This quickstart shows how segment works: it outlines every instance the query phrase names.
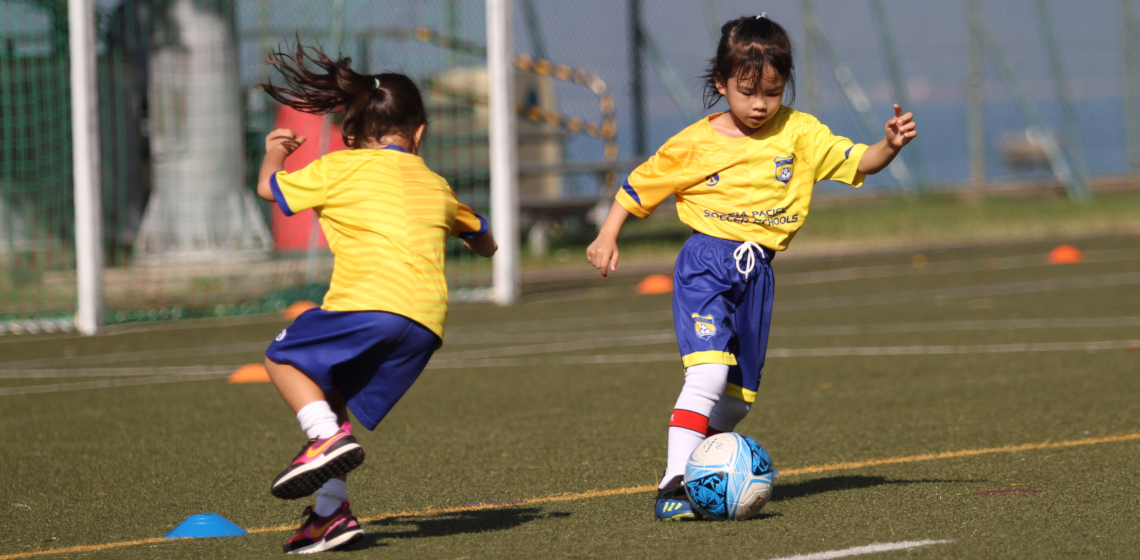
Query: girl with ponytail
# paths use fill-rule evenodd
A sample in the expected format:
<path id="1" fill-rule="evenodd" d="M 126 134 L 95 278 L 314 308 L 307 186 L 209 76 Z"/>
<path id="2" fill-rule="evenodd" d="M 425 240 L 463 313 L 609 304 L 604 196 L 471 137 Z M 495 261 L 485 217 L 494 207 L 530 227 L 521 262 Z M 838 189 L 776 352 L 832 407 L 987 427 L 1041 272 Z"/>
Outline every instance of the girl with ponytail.
<path id="1" fill-rule="evenodd" d="M 587 250 L 588 260 L 605 275 L 618 267 L 617 235 L 630 214 L 644 218 L 669 196 L 675 197 L 679 218 L 695 231 L 679 253 L 674 273 L 673 317 L 686 377 L 669 423 L 667 466 L 656 500 L 655 515 L 658 520 L 696 519 L 700 516 L 686 498 L 684 474 L 687 458 L 708 435 L 734 430 L 755 402 L 765 358 L 774 293 L 774 278 L 770 263 L 776 252 L 784 250 L 807 217 L 813 185 L 820 180 L 832 180 L 860 186 L 866 175 L 882 171 L 917 134 L 913 116 L 894 104 L 894 116 L 884 124 L 884 138 L 869 147 L 835 135 L 815 118 L 781 103 L 794 100 L 794 70 L 792 44 L 785 29 L 764 14 L 728 21 L 723 27 L 717 51 L 704 76 L 707 108 L 725 98 L 729 110 L 706 117 L 677 134 L 627 178 L 597 238 Z"/>
<path id="2" fill-rule="evenodd" d="M 302 314 L 268 346 L 265 364 L 272 381 L 310 439 L 286 469 L 273 480 L 270 493 L 285 500 L 317 495 L 300 530 L 283 546 L 286 553 L 316 552 L 341 548 L 364 536 L 348 502 L 346 475 L 364 461 L 365 452 L 353 436 L 348 411 L 367 429 L 374 429 L 418 377 L 442 341 L 448 298 L 444 272 L 446 238 L 460 236 L 468 249 L 487 258 L 497 250 L 486 220 L 458 201 L 444 178 L 431 171 L 417 154 L 428 124 L 424 103 L 417 85 L 405 75 L 394 73 L 367 75 L 353 71 L 348 58 L 333 59 L 317 49 L 302 46 L 298 39 L 295 49 L 271 53 L 268 63 L 278 68 L 286 85 L 257 84 L 277 102 L 303 112 L 318 114 L 337 113 L 348 150 L 332 152 L 292 174 L 284 171 L 284 160 L 307 139 L 288 129 L 276 129 L 266 137 L 266 152 L 259 175 L 258 195 L 277 204 L 286 216 L 313 208 L 335 258 L 331 284 L 322 306 Z"/>

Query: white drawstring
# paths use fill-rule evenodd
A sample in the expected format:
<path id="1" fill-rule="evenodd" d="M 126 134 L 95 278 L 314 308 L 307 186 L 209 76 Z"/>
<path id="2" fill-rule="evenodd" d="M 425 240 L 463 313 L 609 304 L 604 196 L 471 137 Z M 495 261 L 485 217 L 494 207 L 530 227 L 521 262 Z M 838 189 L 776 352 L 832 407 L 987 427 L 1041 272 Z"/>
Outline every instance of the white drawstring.
<path id="1" fill-rule="evenodd" d="M 764 250 L 762 246 L 752 241 L 745 241 L 735 249 L 733 254 L 736 261 L 737 270 L 747 279 L 751 271 L 754 271 L 756 260 L 753 250 L 759 251 L 761 256 L 764 257 Z M 745 257 L 745 268 L 741 268 L 741 259 Z"/>

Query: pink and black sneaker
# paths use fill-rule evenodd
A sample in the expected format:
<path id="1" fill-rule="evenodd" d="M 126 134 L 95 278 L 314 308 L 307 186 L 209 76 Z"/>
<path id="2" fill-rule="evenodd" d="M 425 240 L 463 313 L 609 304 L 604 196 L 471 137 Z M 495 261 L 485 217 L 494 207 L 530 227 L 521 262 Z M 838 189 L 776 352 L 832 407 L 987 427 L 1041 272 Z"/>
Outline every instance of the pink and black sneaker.
<path id="1" fill-rule="evenodd" d="M 290 554 L 304 554 L 335 550 L 349 545 L 361 539 L 364 533 L 357 519 L 351 514 L 349 501 L 344 501 L 338 509 L 328 516 L 320 517 L 313 512 L 312 507 L 307 507 L 301 515 L 308 517 L 297 533 L 283 545 L 283 552 Z"/>
<path id="2" fill-rule="evenodd" d="M 309 440 L 287 468 L 274 479 L 271 486 L 271 494 L 282 499 L 296 499 L 312 495 L 328 480 L 348 473 L 362 464 L 365 457 L 364 451 L 351 434 L 351 425 L 347 422 L 330 438 Z"/>

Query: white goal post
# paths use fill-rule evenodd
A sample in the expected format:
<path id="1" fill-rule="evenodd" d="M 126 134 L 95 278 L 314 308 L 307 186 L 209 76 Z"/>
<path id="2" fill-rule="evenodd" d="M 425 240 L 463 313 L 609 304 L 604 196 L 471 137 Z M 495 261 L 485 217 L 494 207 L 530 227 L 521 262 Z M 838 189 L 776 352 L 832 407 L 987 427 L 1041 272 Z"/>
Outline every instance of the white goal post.
<path id="1" fill-rule="evenodd" d="M 94 335 L 104 323 L 102 221 L 102 208 L 100 176 L 98 105 L 98 93 L 96 79 L 95 14 L 94 0 L 68 0 L 70 78 L 76 247 L 77 307 L 75 321 L 77 330 L 84 335 Z"/>
<path id="2" fill-rule="evenodd" d="M 519 215 L 517 141 L 514 76 L 513 0 L 485 0 L 486 16 L 489 128 L 490 199 L 492 216 L 491 229 L 498 244 L 498 250 L 493 258 L 493 300 L 500 305 L 509 305 L 516 302 L 520 295 L 520 284 L 518 220 Z"/>

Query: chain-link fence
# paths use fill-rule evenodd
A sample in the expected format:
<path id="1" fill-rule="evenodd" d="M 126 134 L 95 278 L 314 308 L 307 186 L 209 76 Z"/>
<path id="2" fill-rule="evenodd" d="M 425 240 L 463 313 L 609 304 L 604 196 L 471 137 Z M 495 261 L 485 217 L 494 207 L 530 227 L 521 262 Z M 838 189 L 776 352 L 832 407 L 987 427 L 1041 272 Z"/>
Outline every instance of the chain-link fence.
<path id="1" fill-rule="evenodd" d="M 588 229 L 593 209 L 634 165 L 684 126 L 710 111 L 701 106 L 699 80 L 725 20 L 764 11 L 794 35 L 798 84 L 795 108 L 813 113 L 837 133 L 865 143 L 877 140 L 894 101 L 915 112 L 922 135 L 898 162 L 857 191 L 825 183 L 817 191 L 826 196 L 1062 185 L 1074 198 L 1127 180 L 1140 166 L 1140 123 L 1136 68 L 1139 31 L 1136 1 L 1010 0 L 915 1 L 911 0 L 807 0 L 774 2 L 647 0 L 515 0 L 521 223 L 532 247 L 540 252 L 550 229 L 571 223 Z M 265 133 L 277 126 L 290 126 L 317 140 L 287 163 L 290 170 L 342 145 L 334 122 L 277 107 L 252 84 L 275 77 L 262 62 L 269 50 L 298 38 L 350 56 L 359 72 L 400 71 L 415 77 L 425 91 L 431 122 L 423 154 L 429 166 L 448 179 L 462 201 L 489 213 L 484 2 L 475 0 L 98 0 L 98 79 L 107 316 L 108 323 L 274 311 L 297 299 L 320 299 L 331 268 L 331 256 L 311 213 L 287 219 L 252 194 Z M 0 180 L 0 321 L 4 332 L 67 327 L 76 309 L 66 1 L 0 0 Z M 490 278 L 490 262 L 469 257 L 454 244 L 447 271 L 455 298 L 479 297 Z"/>

